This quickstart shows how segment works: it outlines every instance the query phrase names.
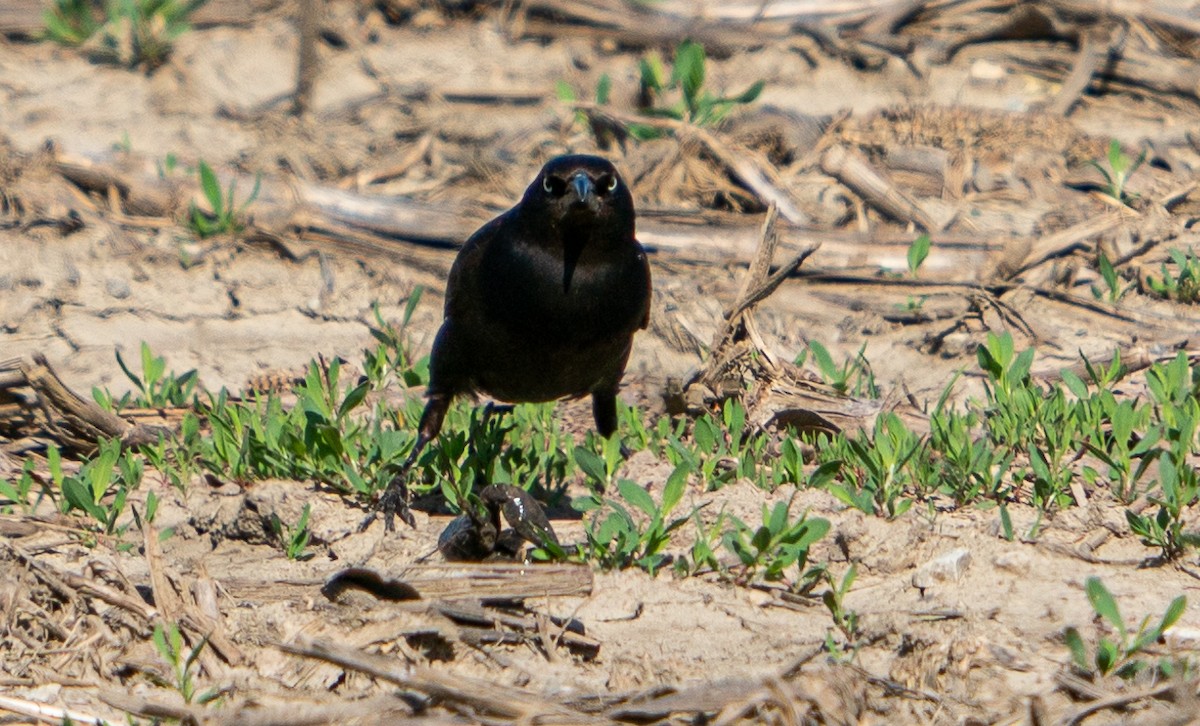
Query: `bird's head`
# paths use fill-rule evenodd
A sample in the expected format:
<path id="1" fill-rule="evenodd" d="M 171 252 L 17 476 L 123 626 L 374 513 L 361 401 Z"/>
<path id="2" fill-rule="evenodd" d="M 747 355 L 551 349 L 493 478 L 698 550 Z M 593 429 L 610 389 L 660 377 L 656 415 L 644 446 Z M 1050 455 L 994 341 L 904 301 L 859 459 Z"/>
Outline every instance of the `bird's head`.
<path id="1" fill-rule="evenodd" d="M 554 158 L 545 165 L 525 192 L 521 206 L 557 226 L 572 227 L 591 225 L 622 229 L 626 227 L 632 233 L 634 214 L 632 195 L 613 165 L 604 158 L 588 155 L 566 155 Z"/>

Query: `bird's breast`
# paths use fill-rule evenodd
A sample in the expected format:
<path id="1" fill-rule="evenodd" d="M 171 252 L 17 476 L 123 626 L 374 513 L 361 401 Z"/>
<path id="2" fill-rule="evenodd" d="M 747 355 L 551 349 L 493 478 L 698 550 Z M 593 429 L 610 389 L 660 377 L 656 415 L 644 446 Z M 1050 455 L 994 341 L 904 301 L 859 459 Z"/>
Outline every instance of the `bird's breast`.
<path id="1" fill-rule="evenodd" d="M 612 336 L 629 335 L 638 327 L 645 314 L 649 287 L 643 253 L 633 242 L 628 248 L 602 249 L 584 244 L 570 267 L 563 250 L 530 246 L 517 246 L 504 255 L 498 255 L 482 264 L 480 284 L 488 302 L 487 316 L 514 335 L 541 341 L 552 340 L 583 343 Z"/>

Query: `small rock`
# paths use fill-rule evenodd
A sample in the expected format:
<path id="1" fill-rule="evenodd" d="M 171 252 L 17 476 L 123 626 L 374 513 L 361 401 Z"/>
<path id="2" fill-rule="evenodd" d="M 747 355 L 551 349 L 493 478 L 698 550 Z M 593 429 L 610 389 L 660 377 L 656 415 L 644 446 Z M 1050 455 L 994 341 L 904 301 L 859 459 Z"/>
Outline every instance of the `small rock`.
<path id="1" fill-rule="evenodd" d="M 922 565 L 912 576 L 912 583 L 914 587 L 923 590 L 937 583 L 959 579 L 971 562 L 970 550 L 963 548 L 959 548 L 940 556 Z"/>
<path id="2" fill-rule="evenodd" d="M 1016 574 L 1024 574 L 1028 572 L 1031 564 L 1031 558 L 1029 554 L 1021 549 L 1016 551 L 1006 552 L 995 557 L 993 561 L 994 566 L 1001 569 L 1007 570 Z"/>
<path id="3" fill-rule="evenodd" d="M 131 289 L 129 283 L 125 280 L 118 278 L 110 278 L 106 281 L 105 288 L 107 293 L 111 296 L 118 299 L 127 299 L 131 294 Z"/>
<path id="4" fill-rule="evenodd" d="M 1164 637 L 1168 646 L 1173 649 L 1181 649 L 1194 650 L 1200 648 L 1200 629 L 1192 627 L 1177 626 L 1172 628 L 1167 631 Z"/>
<path id="5" fill-rule="evenodd" d="M 971 82 L 980 85 L 995 85 L 1003 81 L 1008 71 L 1002 66 L 984 59 L 978 59 L 970 66 L 969 77 Z"/>

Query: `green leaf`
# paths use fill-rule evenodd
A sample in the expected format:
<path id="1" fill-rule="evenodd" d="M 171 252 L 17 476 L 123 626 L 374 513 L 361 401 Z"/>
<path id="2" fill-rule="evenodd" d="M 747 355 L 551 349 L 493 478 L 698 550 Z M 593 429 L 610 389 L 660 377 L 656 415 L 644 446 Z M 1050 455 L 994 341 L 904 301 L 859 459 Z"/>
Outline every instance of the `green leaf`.
<path id="1" fill-rule="evenodd" d="M 577 97 L 575 92 L 571 86 L 564 80 L 558 80 L 555 85 L 555 92 L 558 100 L 569 103 L 577 101 Z"/>
<path id="2" fill-rule="evenodd" d="M 1014 531 L 1010 515 L 1005 504 L 1001 503 L 999 509 L 1002 533 L 1005 539 L 1010 542 L 1014 540 Z"/>
<path id="3" fill-rule="evenodd" d="M 1176 623 L 1185 611 L 1187 604 L 1186 597 L 1181 595 L 1172 600 L 1162 618 L 1157 630 L 1160 635 L 1164 633 Z"/>
<path id="4" fill-rule="evenodd" d="M 793 546 L 807 549 L 810 546 L 826 536 L 831 528 L 831 524 L 829 520 L 819 517 L 815 517 L 810 519 L 806 519 L 804 523 L 803 534 L 792 542 Z"/>
<path id="5" fill-rule="evenodd" d="M 618 491 L 627 502 L 652 518 L 659 514 L 651 496 L 636 482 L 626 479 L 620 479 L 617 484 Z"/>
<path id="6" fill-rule="evenodd" d="M 1060 374 L 1064 383 L 1070 392 L 1078 398 L 1085 401 L 1088 397 L 1088 390 L 1087 386 L 1078 375 L 1068 369 L 1061 369 Z"/>
<path id="7" fill-rule="evenodd" d="M 661 511 L 664 517 L 671 512 L 682 498 L 690 473 L 690 468 L 684 465 L 676 467 L 667 480 L 663 490 Z"/>
<path id="8" fill-rule="evenodd" d="M 928 234 L 922 234 L 911 244 L 908 250 L 907 257 L 908 268 L 910 273 L 915 276 L 918 270 L 929 254 L 931 243 L 930 238 Z"/>
<path id="9" fill-rule="evenodd" d="M 603 105 L 609 102 L 611 87 L 611 80 L 608 74 L 604 73 L 600 77 L 597 83 L 595 98 L 595 103 Z"/>
<path id="10" fill-rule="evenodd" d="M 162 624 L 156 624 L 153 630 L 152 639 L 156 649 L 163 659 L 173 664 L 176 659 L 172 657 L 172 653 L 168 645 Z"/>
<path id="11" fill-rule="evenodd" d="M 218 180 L 210 165 L 202 159 L 199 163 L 199 174 L 202 190 L 211 207 L 212 212 L 218 217 L 222 216 L 223 206 L 223 202 L 221 190 Z"/>
<path id="12" fill-rule="evenodd" d="M 1028 348 L 1019 354 L 1009 370 L 1009 380 L 1014 383 L 1024 381 L 1029 374 L 1034 358 L 1034 348 Z"/>
<path id="13" fill-rule="evenodd" d="M 678 83 L 682 89 L 685 101 L 690 112 L 694 114 L 697 110 L 700 91 L 705 81 L 705 54 L 702 46 L 690 40 L 685 40 L 676 48 L 675 62 L 672 79 L 673 83 Z"/>
<path id="14" fill-rule="evenodd" d="M 1088 577 L 1085 583 L 1085 592 L 1095 612 L 1104 618 L 1117 629 L 1124 641 L 1127 633 L 1125 624 L 1120 614 L 1116 601 L 1098 577 Z"/>
<path id="15" fill-rule="evenodd" d="M 665 73 L 662 60 L 658 53 L 654 52 L 639 61 L 640 81 L 643 87 L 656 91 L 661 91 L 665 83 Z"/>
<path id="16" fill-rule="evenodd" d="M 343 401 L 339 408 L 337 416 L 339 419 L 343 418 L 352 410 L 362 403 L 368 393 L 370 386 L 369 382 L 365 381 L 349 391 Z"/>
<path id="17" fill-rule="evenodd" d="M 838 373 L 837 369 L 828 350 L 819 341 L 811 340 L 808 345 L 819 368 L 823 375 L 828 379 L 836 379 Z"/>
<path id="18" fill-rule="evenodd" d="M 754 83 L 745 91 L 737 96 L 726 100 L 741 104 L 747 104 L 752 102 L 757 99 L 765 88 L 765 83 L 762 79 Z"/>
<path id="19" fill-rule="evenodd" d="M 1116 645 L 1106 639 L 1102 639 L 1098 645 L 1095 660 L 1098 669 L 1102 675 L 1108 675 L 1112 670 L 1117 660 L 1118 655 Z"/>
<path id="20" fill-rule="evenodd" d="M 789 511 L 789 507 L 787 502 L 780 501 L 776 503 L 768 515 L 764 504 L 764 522 L 771 535 L 777 535 L 783 532 L 787 522 Z"/>
<path id="21" fill-rule="evenodd" d="M 597 482 L 602 484 L 607 483 L 607 473 L 604 461 L 599 455 L 592 451 L 581 446 L 576 446 L 574 450 L 574 458 L 577 464 L 584 472 L 588 476 Z"/>
<path id="22" fill-rule="evenodd" d="M 1073 663 L 1081 670 L 1085 672 L 1089 670 L 1087 662 L 1086 650 L 1080 634 L 1075 627 L 1069 627 L 1064 630 L 1063 637 L 1065 642 L 1071 653 Z"/>

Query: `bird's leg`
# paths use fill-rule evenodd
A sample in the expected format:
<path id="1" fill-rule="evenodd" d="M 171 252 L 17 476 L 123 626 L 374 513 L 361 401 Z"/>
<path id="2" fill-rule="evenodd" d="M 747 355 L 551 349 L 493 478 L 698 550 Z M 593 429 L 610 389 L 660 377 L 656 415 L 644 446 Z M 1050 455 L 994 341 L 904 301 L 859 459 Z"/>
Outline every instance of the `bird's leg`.
<path id="1" fill-rule="evenodd" d="M 393 478 L 377 505 L 384 518 L 385 531 L 389 532 L 394 531 L 394 515 L 398 514 L 410 527 L 415 527 L 415 520 L 409 507 L 409 494 L 407 484 L 407 479 L 409 472 L 428 443 L 438 436 L 452 397 L 444 394 L 432 394 L 429 399 L 419 422 L 417 439 L 409 455 Z"/>
<path id="2" fill-rule="evenodd" d="M 618 428 L 617 417 L 616 390 L 610 390 L 592 391 L 593 416 L 597 432 L 608 439 L 615 434 Z M 620 452 L 623 459 L 627 459 L 633 454 L 625 444 L 621 443 Z"/>

